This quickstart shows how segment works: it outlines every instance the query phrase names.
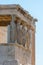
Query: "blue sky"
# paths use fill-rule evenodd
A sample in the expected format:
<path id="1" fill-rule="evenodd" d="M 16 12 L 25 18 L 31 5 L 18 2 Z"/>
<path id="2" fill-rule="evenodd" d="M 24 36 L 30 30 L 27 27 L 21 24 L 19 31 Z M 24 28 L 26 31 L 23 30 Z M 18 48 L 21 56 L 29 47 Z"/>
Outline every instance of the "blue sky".
<path id="1" fill-rule="evenodd" d="M 0 0 L 0 4 L 19 4 L 25 9 L 34 17 L 38 19 L 38 22 L 36 24 L 36 45 L 35 43 L 36 47 L 36 65 L 43 65 L 43 0 Z"/>

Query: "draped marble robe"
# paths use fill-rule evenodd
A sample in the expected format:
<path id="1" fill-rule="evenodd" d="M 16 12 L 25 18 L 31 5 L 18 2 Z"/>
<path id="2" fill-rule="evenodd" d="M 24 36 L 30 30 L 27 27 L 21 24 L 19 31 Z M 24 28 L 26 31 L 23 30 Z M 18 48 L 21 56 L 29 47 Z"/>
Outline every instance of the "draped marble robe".
<path id="1" fill-rule="evenodd" d="M 14 20 L 14 16 L 12 16 L 12 21 L 11 21 L 9 26 L 8 24 L 8 43 L 13 43 L 17 40 L 17 36 L 16 25 Z"/>

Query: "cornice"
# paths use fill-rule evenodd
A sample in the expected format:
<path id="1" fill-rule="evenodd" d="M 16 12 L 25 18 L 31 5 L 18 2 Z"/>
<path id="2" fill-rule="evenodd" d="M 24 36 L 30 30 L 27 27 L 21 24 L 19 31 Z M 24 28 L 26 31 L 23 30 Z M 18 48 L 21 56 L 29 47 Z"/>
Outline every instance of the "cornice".
<path id="1" fill-rule="evenodd" d="M 31 21 L 33 20 L 31 19 L 35 19 L 28 13 L 30 12 L 28 12 L 21 7 L 21 6 L 17 4 L 18 5 L 14 4 L 9 4 L 7 5 L 0 5 L 0 10 L 1 10 L 5 9 L 3 10 L 15 9 L 18 11 L 25 17 Z"/>

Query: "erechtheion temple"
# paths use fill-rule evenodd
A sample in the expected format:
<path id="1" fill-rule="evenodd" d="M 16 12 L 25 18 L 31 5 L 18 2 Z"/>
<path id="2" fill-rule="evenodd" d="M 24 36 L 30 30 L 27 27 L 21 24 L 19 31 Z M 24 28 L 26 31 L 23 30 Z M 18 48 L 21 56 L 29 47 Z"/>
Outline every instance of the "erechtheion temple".
<path id="1" fill-rule="evenodd" d="M 35 65 L 35 31 L 36 27 L 35 23 L 37 20 L 38 19 L 34 18 L 26 11 L 19 5 L 15 5 L 17 4 L 13 5 L 0 5 L 0 65 Z"/>

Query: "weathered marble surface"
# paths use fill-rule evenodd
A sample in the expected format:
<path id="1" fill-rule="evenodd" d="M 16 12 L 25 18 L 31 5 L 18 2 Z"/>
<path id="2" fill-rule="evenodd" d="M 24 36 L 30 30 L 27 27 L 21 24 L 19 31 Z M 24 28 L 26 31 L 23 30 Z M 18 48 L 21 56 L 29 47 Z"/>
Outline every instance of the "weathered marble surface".
<path id="1" fill-rule="evenodd" d="M 18 64 L 17 60 L 9 60 L 11 61 L 6 61 L 2 64 L 5 65 L 18 65 Z"/>
<path id="2" fill-rule="evenodd" d="M 6 27 L 2 26 L 0 26 L 0 43 L 7 43 L 7 25 Z"/>
<path id="3" fill-rule="evenodd" d="M 0 65 L 18 65 L 18 64 L 16 63 L 22 64 L 25 65 L 29 63 L 31 63 L 31 59 L 29 50 L 25 49 L 24 47 L 19 45 L 20 44 L 1 44 L 0 47 Z M 10 63 L 13 62 L 15 63 Z M 9 63 L 9 61 L 10 61 L 10 62 Z M 16 62 L 17 60 L 17 63 Z M 8 63 L 7 64 L 7 62 L 8 62 Z M 5 64 L 3 64 L 3 63 L 4 63 Z"/>

